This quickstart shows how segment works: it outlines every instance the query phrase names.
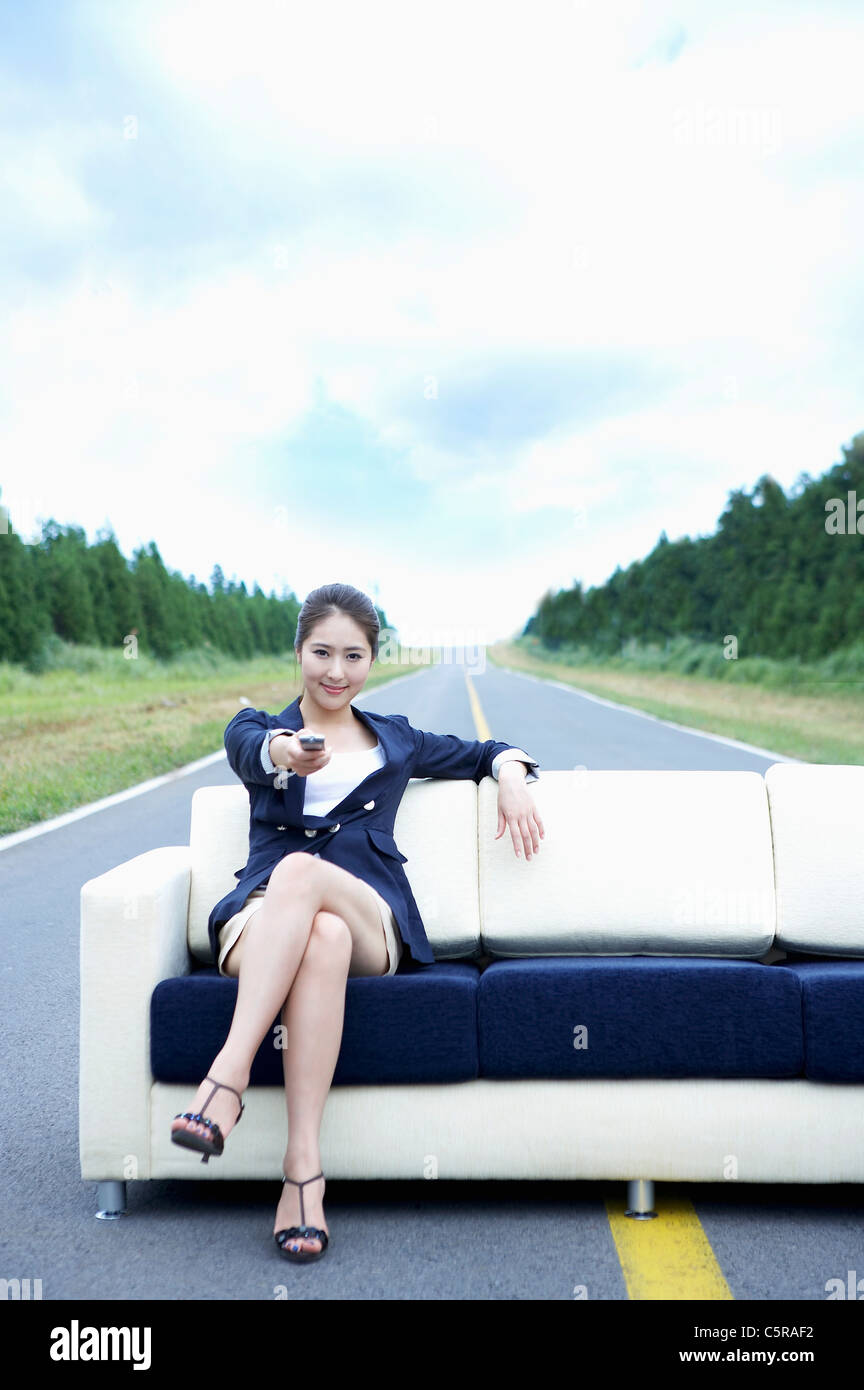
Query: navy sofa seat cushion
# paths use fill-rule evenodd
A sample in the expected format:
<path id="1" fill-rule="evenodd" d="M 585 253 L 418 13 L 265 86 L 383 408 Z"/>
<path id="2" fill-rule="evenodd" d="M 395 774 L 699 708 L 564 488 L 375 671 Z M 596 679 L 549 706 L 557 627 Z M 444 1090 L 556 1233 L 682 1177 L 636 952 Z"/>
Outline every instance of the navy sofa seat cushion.
<path id="1" fill-rule="evenodd" d="M 478 991 L 478 1015 L 480 1075 L 501 1078 L 608 1078 L 760 1077 L 786 1079 L 802 1075 L 804 1056 L 801 987 L 793 972 L 762 963 L 713 958 L 638 956 L 561 957 L 497 960 L 481 975 Z"/>
<path id="2" fill-rule="evenodd" d="M 476 1000 L 479 972 L 474 964 L 441 962 L 418 971 L 399 972 L 389 977 L 360 977 L 347 980 L 343 1036 L 332 1084 L 366 1084 L 452 1082 L 476 1079 L 478 1072 Z M 205 967 L 188 975 L 161 981 L 150 996 L 151 1068 L 155 1081 L 200 1085 L 227 1036 L 236 1000 L 237 980 L 220 975 L 215 967 Z M 249 1085 L 284 1085 L 281 1050 L 276 1045 L 280 1020 L 277 1015 L 253 1062 Z"/>
<path id="3" fill-rule="evenodd" d="M 864 960 L 830 958 L 806 959 L 790 957 L 776 966 L 797 978 L 802 989 L 805 1044 L 805 1074 L 809 1080 L 850 1083 L 864 1083 Z"/>

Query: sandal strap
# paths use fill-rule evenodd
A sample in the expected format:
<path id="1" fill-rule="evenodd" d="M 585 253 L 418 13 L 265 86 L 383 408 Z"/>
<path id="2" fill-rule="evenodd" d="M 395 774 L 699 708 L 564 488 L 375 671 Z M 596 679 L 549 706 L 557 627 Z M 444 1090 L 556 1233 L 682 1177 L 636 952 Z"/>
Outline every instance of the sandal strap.
<path id="1" fill-rule="evenodd" d="M 240 1112 L 235 1123 L 239 1121 L 245 1107 L 243 1103 L 241 1094 L 234 1088 L 224 1083 L 216 1082 L 210 1075 L 206 1075 L 205 1080 L 214 1082 L 213 1088 L 204 1103 L 204 1108 L 205 1111 L 217 1089 L 223 1088 L 233 1092 L 240 1102 Z"/>
<path id="2" fill-rule="evenodd" d="M 182 1118 L 204 1124 L 206 1126 L 218 1136 L 221 1137 L 221 1131 L 217 1122 L 213 1121 L 209 1118 L 201 1113 L 184 1112 L 173 1117 L 175 1118 Z"/>
<path id="3" fill-rule="evenodd" d="M 304 1180 L 301 1182 L 288 1178 L 283 1173 L 283 1182 L 290 1182 L 298 1186 L 300 1198 L 300 1211 L 301 1223 L 304 1223 L 305 1229 L 305 1217 L 302 1188 L 307 1184 L 311 1182 L 324 1177 L 323 1171 L 314 1177 Z"/>

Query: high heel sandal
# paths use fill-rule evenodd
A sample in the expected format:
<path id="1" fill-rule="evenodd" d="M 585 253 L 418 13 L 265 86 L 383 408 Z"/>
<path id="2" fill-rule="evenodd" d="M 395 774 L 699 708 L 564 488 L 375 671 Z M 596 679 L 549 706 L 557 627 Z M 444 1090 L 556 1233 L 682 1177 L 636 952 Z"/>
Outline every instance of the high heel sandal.
<path id="1" fill-rule="evenodd" d="M 171 1138 L 174 1143 L 203 1154 L 201 1163 L 208 1163 L 210 1156 L 221 1156 L 224 1149 L 224 1140 L 218 1123 L 209 1119 L 204 1113 L 185 1112 L 174 1117 L 188 1119 L 204 1125 L 211 1131 L 212 1137 L 198 1134 L 186 1128 L 180 1128 L 172 1131 Z M 205 1110 L 217 1089 L 222 1088 L 233 1091 L 240 1101 L 240 1112 L 234 1124 L 238 1123 L 245 1108 L 240 1093 L 234 1088 L 223 1083 L 214 1082 L 213 1087 L 204 1104 Z M 207 1075 L 205 1081 L 213 1081 L 212 1077 Z"/>
<path id="2" fill-rule="evenodd" d="M 322 1229 L 306 1225 L 302 1189 L 306 1184 L 324 1176 L 323 1172 L 300 1183 L 283 1175 L 283 1183 L 290 1182 L 297 1185 L 300 1191 L 300 1207 L 301 1225 L 281 1230 L 275 1233 L 274 1237 L 281 1257 L 296 1262 L 312 1262 L 322 1257 L 328 1248 L 329 1240 L 328 1233 Z M 320 1240 L 321 1247 L 320 1251 L 292 1251 L 287 1248 L 290 1241 L 298 1238 L 302 1240 Z"/>

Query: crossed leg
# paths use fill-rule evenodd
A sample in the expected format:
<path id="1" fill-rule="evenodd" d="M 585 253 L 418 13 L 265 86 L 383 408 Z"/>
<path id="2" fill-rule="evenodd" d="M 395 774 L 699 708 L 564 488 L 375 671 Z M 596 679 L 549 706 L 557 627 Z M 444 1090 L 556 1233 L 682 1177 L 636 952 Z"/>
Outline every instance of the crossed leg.
<path id="1" fill-rule="evenodd" d="M 273 871 L 261 906 L 250 916 L 222 966 L 226 974 L 238 977 L 238 995 L 229 1035 L 207 1073 L 242 1092 L 248 1085 L 251 1063 L 281 1005 L 284 1043 L 283 1064 L 290 1135 L 282 1171 L 299 1182 L 320 1172 L 319 1129 L 341 1042 L 347 976 L 384 975 L 390 963 L 378 905 L 367 885 L 345 870 L 302 851 L 286 856 Z M 229 1090 L 217 1090 L 206 1110 L 227 1137 L 239 1113 L 239 1103 Z M 281 1195 L 273 1231 L 300 1224 L 299 1187 L 286 1182 Z M 303 1187 L 305 1223 L 327 1230 L 323 1216 L 324 1179 Z M 213 1085 L 203 1081 L 192 1108 L 196 1114 Z M 296 1239 L 292 1244 L 312 1252 L 321 1249 L 321 1241 Z M 207 1132 L 192 1121 L 176 1120 L 173 1127 L 183 1126 Z"/>

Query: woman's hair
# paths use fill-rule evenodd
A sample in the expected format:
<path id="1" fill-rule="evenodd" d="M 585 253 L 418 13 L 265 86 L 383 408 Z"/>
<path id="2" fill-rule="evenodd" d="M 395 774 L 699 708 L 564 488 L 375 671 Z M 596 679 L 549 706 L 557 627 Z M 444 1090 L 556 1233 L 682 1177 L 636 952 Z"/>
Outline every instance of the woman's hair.
<path id="1" fill-rule="evenodd" d="M 295 653 L 301 651 L 304 643 L 319 621 L 338 611 L 353 619 L 363 631 L 370 645 L 373 661 L 377 658 L 380 621 L 375 606 L 365 594 L 350 585 L 337 583 L 320 587 L 308 594 L 298 616 L 295 639 Z"/>

